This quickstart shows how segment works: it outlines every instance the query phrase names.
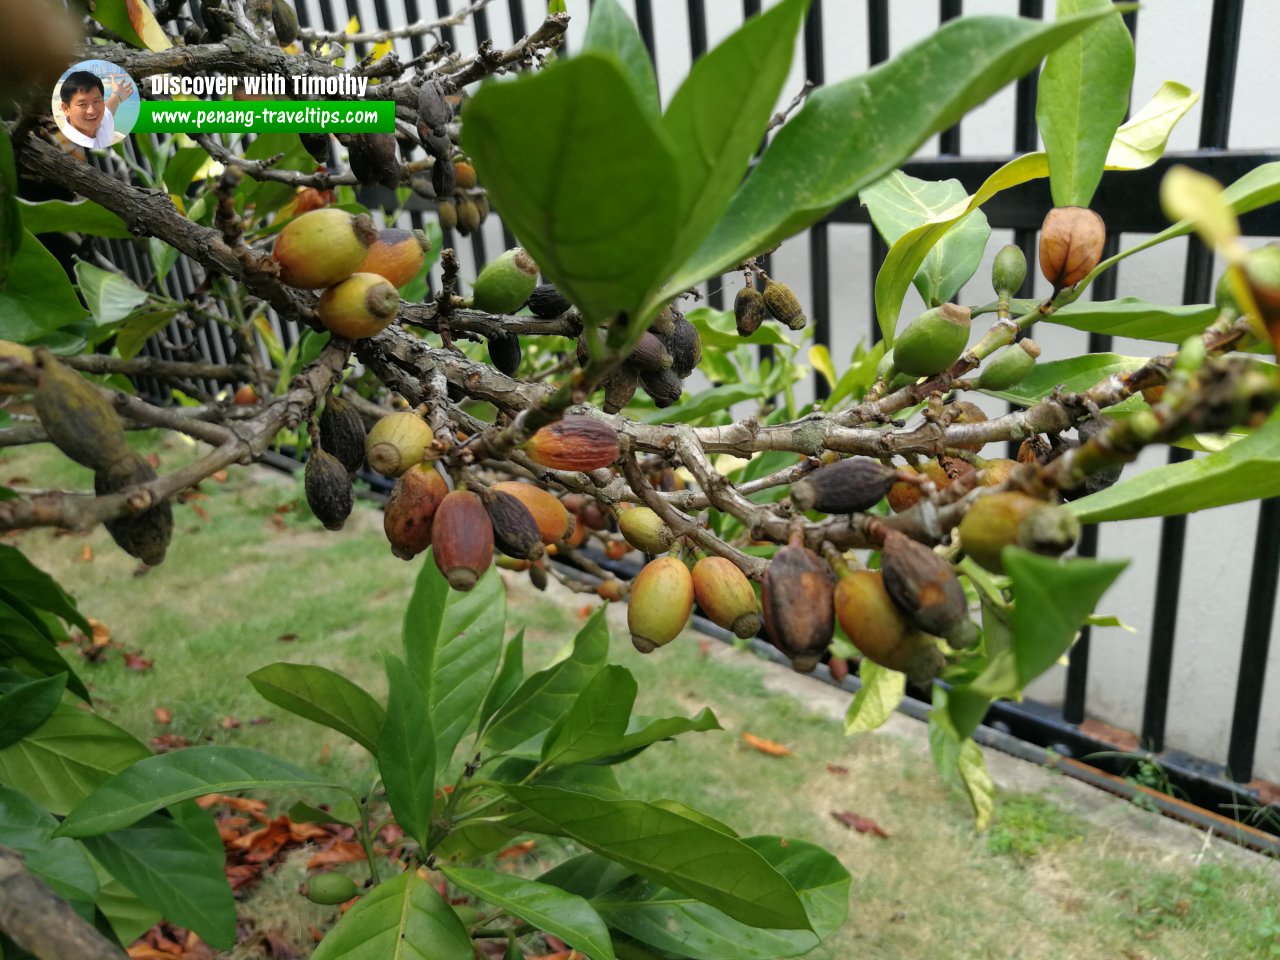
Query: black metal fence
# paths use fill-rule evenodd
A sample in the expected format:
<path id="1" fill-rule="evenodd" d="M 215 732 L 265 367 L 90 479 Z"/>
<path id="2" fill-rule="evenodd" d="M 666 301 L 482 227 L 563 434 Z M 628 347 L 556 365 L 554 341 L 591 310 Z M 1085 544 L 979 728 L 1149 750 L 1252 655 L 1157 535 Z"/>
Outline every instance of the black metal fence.
<path id="1" fill-rule="evenodd" d="M 1248 809 L 1256 795 L 1240 786 L 1253 778 L 1263 704 L 1264 680 L 1280 570 L 1280 498 L 1260 502 L 1229 745 L 1225 757 L 1197 757 L 1165 748 L 1179 599 L 1186 554 L 1187 518 L 1170 516 L 1162 521 L 1146 677 L 1132 679 L 1144 698 L 1140 742 L 1160 762 L 1173 785 L 1207 809 Z M 1124 233 L 1155 233 L 1168 225 L 1156 202 L 1159 180 L 1172 163 L 1188 164 L 1228 183 L 1261 163 L 1280 159 L 1280 150 L 1243 152 L 1227 150 L 1245 0 L 1214 0 L 1203 89 L 1203 108 L 1198 151 L 1168 155 L 1149 169 L 1103 180 L 1092 204 L 1110 229 L 1108 256 L 1118 249 Z M 1031 702 L 994 704 L 985 720 L 989 726 L 1070 757 L 1085 757 L 1113 747 L 1081 730 L 1089 706 L 1086 694 L 1091 638 L 1087 628 L 1071 653 L 1061 709 Z M 328 30 L 341 29 L 352 14 L 362 15 L 364 28 L 390 26 L 451 13 L 451 0 L 372 0 L 373 22 L 368 20 L 369 0 L 297 0 L 301 24 Z M 810 309 L 816 343 L 830 345 L 832 328 L 830 225 L 869 223 L 867 212 L 854 199 L 807 232 Z M 1047 181 L 1036 181 L 1000 194 L 983 207 L 993 228 L 1008 228 L 1031 262 L 1036 262 L 1037 229 L 1051 202 Z M 964 156 L 959 125 L 941 133 L 938 156 L 906 163 L 907 173 L 931 180 L 957 178 L 971 192 L 1009 157 Z M 176 328 L 146 346 L 152 356 L 174 356 L 174 339 L 195 338 L 185 346 L 217 361 L 232 359 L 236 348 L 224 331 L 212 325 L 185 332 Z M 1035 73 L 1017 82 L 1013 122 L 1013 143 L 1016 154 L 1037 149 Z M 1213 254 L 1192 237 L 1187 253 L 1182 293 L 1184 303 L 1204 303 L 1212 298 Z M 813 0 L 803 36 L 803 75 L 816 84 L 824 82 L 823 0 Z M 867 62 L 877 64 L 890 56 L 890 0 L 866 0 Z M 684 0 L 690 57 L 696 58 L 708 49 L 707 0 Z M 1242 217 L 1242 229 L 1251 236 L 1280 236 L 1280 212 L 1274 206 Z M 873 231 L 866 287 L 872 302 L 869 338 L 875 341 L 874 279 L 888 250 Z M 657 55 L 653 0 L 634 0 L 637 23 L 652 57 Z M 138 278 L 150 273 L 135 245 L 116 243 L 118 262 Z M 529 23 L 522 0 L 506 0 L 512 35 L 521 36 Z M 167 281 L 176 296 L 192 289 L 193 278 L 182 262 Z M 1115 297 L 1118 268 L 1101 276 L 1092 295 L 1101 300 Z M 964 13 L 962 0 L 938 0 L 937 16 L 940 23 Z M 1018 14 L 1036 19 L 1046 16 L 1044 0 L 1018 0 Z M 468 239 L 476 264 L 487 261 L 486 238 L 479 230 Z M 1098 527 L 1085 528 L 1079 553 L 1097 555 Z M 477 41 L 490 37 L 487 12 L 482 8 L 472 16 Z M 1088 345 L 1091 353 L 1111 350 L 1111 337 L 1091 333 Z M 1100 758 L 1095 765 L 1124 774 L 1124 758 Z M 761 12 L 762 0 L 741 0 L 742 18 Z M 724 293 L 713 283 L 706 293 L 712 307 L 723 307 Z M 1123 18 L 1137 41 L 1142 14 L 1134 11 Z M 423 227 L 424 205 L 409 205 L 414 227 Z M 1173 448 L 1170 463 L 1191 458 L 1189 451 Z M 677 16 L 676 2 L 661 4 L 663 17 Z M 426 48 L 419 35 L 409 40 L 415 56 Z M 827 385 L 815 376 L 815 395 L 824 397 Z M 287 348 L 296 332 L 286 328 L 279 331 Z M 1276 833 L 1279 818 L 1272 816 L 1261 824 Z M 455 44 L 454 30 L 445 28 L 442 39 Z M 1031 276 L 1020 296 L 1031 296 Z M 446 246 L 462 240 L 446 233 Z M 515 242 L 504 229 L 506 247 Z"/>

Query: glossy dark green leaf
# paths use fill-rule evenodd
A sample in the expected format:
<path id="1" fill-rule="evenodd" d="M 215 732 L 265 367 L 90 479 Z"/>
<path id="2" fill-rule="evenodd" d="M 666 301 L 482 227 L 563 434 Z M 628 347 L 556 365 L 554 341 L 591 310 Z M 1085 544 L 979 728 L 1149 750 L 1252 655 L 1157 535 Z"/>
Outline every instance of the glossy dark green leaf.
<path id="1" fill-rule="evenodd" d="M 184 147 L 178 149 L 165 163 L 163 177 L 165 185 L 170 193 L 180 196 L 185 195 L 196 174 L 209 161 L 209 155 L 202 147 Z"/>
<path id="2" fill-rule="evenodd" d="M 523 650 L 524 631 L 522 627 L 505 647 L 501 664 L 486 694 L 480 710 L 479 725 L 482 730 L 495 714 L 511 697 L 519 687 L 524 677 Z"/>
<path id="3" fill-rule="evenodd" d="M 442 871 L 450 882 L 480 899 L 501 908 L 509 914 L 564 941 L 568 946 L 596 960 L 612 960 L 614 954 L 607 926 L 587 900 L 553 885 L 486 869 L 443 866 Z"/>
<path id="4" fill-rule="evenodd" d="M 630 671 L 620 665 L 607 665 L 595 674 L 575 699 L 561 722 L 544 742 L 541 759 L 545 763 L 571 764 L 619 752 L 617 747 L 626 731 L 638 688 Z"/>
<path id="5" fill-rule="evenodd" d="M 647 877 L 709 904 L 750 926 L 810 930 L 810 919 L 794 887 L 763 856 L 739 839 L 676 812 L 645 801 L 630 799 L 609 799 L 556 788 L 511 786 L 504 789 L 512 798 L 556 826 L 564 836 Z"/>
<path id="6" fill-rule="evenodd" d="M 731 351 L 745 345 L 773 345 L 791 347 L 796 346 L 776 323 L 768 322 L 761 325 L 750 337 L 744 338 L 738 335 L 732 310 L 718 311 L 708 307 L 699 307 L 687 312 L 685 316 L 699 332 L 704 352 L 704 362 L 706 352 L 711 349 Z"/>
<path id="7" fill-rule="evenodd" d="M 116 879 L 99 864 L 95 863 L 94 867 L 99 881 L 99 894 L 96 901 L 96 906 L 108 923 L 110 929 L 121 943 L 131 944 L 164 918 L 162 914 L 142 901 L 138 896 Z"/>
<path id="8" fill-rule="evenodd" d="M 59 703 L 66 685 L 67 674 L 63 673 L 39 679 L 34 679 L 0 695 L 0 749 L 10 746 L 36 730 L 47 720 Z"/>
<path id="9" fill-rule="evenodd" d="M 535 758 L 540 755 L 542 736 L 568 711 L 580 692 L 605 663 L 608 652 L 609 636 L 605 613 L 606 607 L 602 604 L 575 637 L 571 654 L 565 659 L 529 676 L 495 715 L 483 737 L 483 745 L 485 753 L 506 753 L 521 750 L 531 752 Z"/>
<path id="10" fill-rule="evenodd" d="M 429 705 L 424 694 L 401 660 L 389 654 L 384 654 L 389 690 L 386 718 L 377 747 L 378 768 L 387 791 L 387 797 L 397 821 L 425 850 L 433 803 L 437 765 L 436 742 Z"/>
<path id="11" fill-rule="evenodd" d="M 89 623 L 79 611 L 73 598 L 48 574 L 36 567 L 15 547 L 8 545 L 0 545 L 0 583 L 34 607 L 51 612 L 65 621 L 78 627 L 87 634 L 92 632 Z"/>
<path id="12" fill-rule="evenodd" d="M 21 242 L 10 264 L 9 275 L 0 290 L 0 315 L 3 319 L 4 338 L 21 343 L 31 343 L 88 315 L 76 296 L 69 279 L 56 259 L 30 232 L 24 230 Z"/>
<path id="13" fill-rule="evenodd" d="M 130 734 L 97 714 L 65 704 L 59 704 L 41 726 L 21 740 L 0 751 L 0 783 L 21 788 L 31 798 L 55 815 L 65 815 L 111 776 L 139 759 L 151 756 L 150 751 Z"/>
<path id="14" fill-rule="evenodd" d="M 685 398 L 673 406 L 658 410 L 644 417 L 642 422 L 651 424 L 676 423 L 699 424 L 704 418 L 722 413 L 736 403 L 770 395 L 765 385 L 746 383 L 728 383 L 720 386 L 712 387 Z"/>
<path id="15" fill-rule="evenodd" d="M 1127 297 L 1109 301 L 1077 301 L 1058 310 L 1043 319 L 1049 322 L 1085 331 L 1161 342 L 1180 343 L 1189 336 L 1200 333 L 1217 318 L 1217 310 L 1212 304 L 1176 306 L 1154 304 L 1135 297 Z M 1015 301 L 1013 311 L 1025 313 L 1038 306 L 1038 301 Z"/>
<path id="16" fill-rule="evenodd" d="M 222 856 L 212 854 L 204 844 L 176 821 L 153 813 L 129 828 L 83 839 L 84 846 L 104 868 L 148 905 L 159 911 L 172 923 L 192 930 L 213 947 L 228 951 L 235 944 L 236 922 L 235 901 L 223 871 Z"/>
<path id="17" fill-rule="evenodd" d="M 459 741 L 475 718 L 499 663 L 505 626 L 506 600 L 501 580 L 495 567 L 490 567 L 469 592 L 453 591 L 437 568 L 432 550 L 423 563 L 403 624 L 403 644 L 409 669 L 424 693 L 436 739 L 436 762 L 441 771 L 447 766 Z"/>
<path id="18" fill-rule="evenodd" d="M 791 65 L 797 34 L 809 0 L 785 0 L 750 20 L 705 55 L 697 58 L 668 107 L 662 122 L 677 147 L 690 202 L 684 211 L 672 247 L 670 264 L 676 268 L 697 248 L 725 211 L 763 137 Z"/>
<path id="19" fill-rule="evenodd" d="M 514 81 L 483 86 L 465 108 L 462 141 L 503 218 L 546 275 L 590 320 L 599 322 L 623 310 L 635 314 L 661 282 L 686 203 L 676 150 L 654 114 L 640 104 L 627 74 L 612 56 L 586 53 Z"/>
<path id="20" fill-rule="evenodd" d="M 788 837 L 760 836 L 743 838 L 742 842 L 758 851 L 789 880 L 806 906 L 813 931 L 763 929 L 746 925 L 707 905 L 690 900 L 686 895 L 633 876 L 596 895 L 592 901 L 610 925 L 646 944 L 696 960 L 770 960 L 807 954 L 843 925 L 849 912 L 850 874 L 833 855 L 814 844 Z"/>
<path id="21" fill-rule="evenodd" d="M 1016 18 L 968 17 L 952 20 L 931 36 L 866 74 L 817 89 L 793 120 L 784 125 L 715 228 L 671 283 L 671 289 L 682 289 L 720 273 L 811 225 L 840 203 L 900 165 L 932 134 L 948 127 L 1003 86 L 1033 69 L 1040 59 L 1099 19 L 1098 14 L 1048 24 Z"/>
<path id="22" fill-rule="evenodd" d="M 713 712 L 707 707 L 692 717 L 676 717 L 648 719 L 633 717 L 626 734 L 617 741 L 610 752 L 587 758 L 592 761 L 609 762 L 628 758 L 648 746 L 688 732 L 701 732 L 723 729 Z"/>
<path id="23" fill-rule="evenodd" d="M 1280 420 L 1274 415 L 1263 427 L 1217 452 L 1175 464 L 1161 466 L 1126 479 L 1068 505 L 1083 523 L 1183 514 L 1228 504 L 1280 495 Z"/>
<path id="24" fill-rule="evenodd" d="M 92 201 L 80 199 L 75 201 L 51 200 L 35 202 L 20 199 L 18 207 L 21 213 L 23 226 L 33 234 L 72 232 L 114 239 L 130 239 L 132 235 L 121 218 L 111 211 Z M 203 150 L 193 147 L 207 158 Z"/>
<path id="25" fill-rule="evenodd" d="M 897 170 L 859 192 L 859 199 L 871 215 L 873 223 L 883 239 L 890 246 L 909 231 L 937 217 L 967 198 L 967 192 L 959 180 L 931 181 L 919 179 Z M 991 231 L 985 214 L 977 209 L 964 217 L 932 248 L 911 279 L 927 306 L 935 306 L 950 300 L 974 274 L 982 259 Z"/>
<path id="26" fill-rule="evenodd" d="M 656 118 L 661 110 L 656 79 L 648 51 L 636 25 L 616 0 L 597 0 L 592 5 L 583 44 L 584 51 L 613 56 L 618 61 L 635 92 L 637 104 Z"/>
<path id="27" fill-rule="evenodd" d="M 311 956 L 311 960 L 458 960 L 474 960 L 470 936 L 451 906 L 440 897 L 428 882 L 410 870 L 380 884 L 360 899 L 325 937 Z"/>
<path id="28" fill-rule="evenodd" d="M 345 677 L 329 669 L 313 665 L 280 662 L 261 668 L 247 676 L 260 695 L 270 702 L 304 718 L 331 728 L 351 738 L 371 752 L 375 752 L 385 716 L 384 708 L 361 687 Z"/>
<path id="29" fill-rule="evenodd" d="M 7 128 L 0 132 L 0 288 L 6 283 L 12 261 L 22 243 L 23 229 L 18 198 L 18 189 L 16 169 L 11 140 Z"/>
<path id="30" fill-rule="evenodd" d="M 1133 39 L 1111 0 L 1057 0 L 1058 19 L 1085 13 L 1112 13 L 1051 53 L 1046 59 L 1037 84 L 1036 119 L 1048 158 L 1054 206 L 1088 206 L 1100 180 L 1112 140 L 1128 109 L 1135 62 Z"/>
<path id="31" fill-rule="evenodd" d="M 0 843 L 21 853 L 29 870 L 44 880 L 53 890 L 72 904 L 82 916 L 91 919 L 94 901 L 98 894 L 99 884 L 91 863 L 78 843 L 68 838 L 53 839 L 52 834 L 57 825 L 57 820 L 26 795 L 16 790 L 0 787 Z"/>
<path id="32" fill-rule="evenodd" d="M 44 676 L 65 675 L 67 688 L 87 702 L 91 699 L 86 687 L 55 647 L 56 638 L 37 610 L 5 587 L 0 585 L 0 659 L 9 658 L 25 663 L 29 671 Z"/>
<path id="33" fill-rule="evenodd" d="M 161 808 L 177 802 L 210 794 L 243 790 L 332 788 L 345 789 L 263 752 L 246 748 L 207 745 L 192 747 L 140 760 L 104 782 L 69 814 L 59 829 L 58 835 L 84 837 L 120 829 Z"/>

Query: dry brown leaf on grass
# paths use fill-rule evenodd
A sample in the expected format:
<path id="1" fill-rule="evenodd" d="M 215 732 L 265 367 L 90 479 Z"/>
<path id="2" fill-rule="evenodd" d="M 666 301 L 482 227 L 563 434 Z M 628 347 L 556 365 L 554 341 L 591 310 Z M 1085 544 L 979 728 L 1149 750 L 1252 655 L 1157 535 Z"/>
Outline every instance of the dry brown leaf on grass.
<path id="1" fill-rule="evenodd" d="M 153 661 L 143 656 L 141 650 L 124 653 L 124 662 L 127 669 L 138 671 L 145 671 L 153 668 Z"/>
<path id="2" fill-rule="evenodd" d="M 834 775 L 841 776 L 848 775 L 849 771 L 848 767 L 838 764 L 828 763 L 826 768 L 828 772 Z"/>
<path id="3" fill-rule="evenodd" d="M 215 482 L 224 483 L 228 480 L 229 475 L 227 470 L 223 469 L 214 472 L 211 477 Z"/>
<path id="4" fill-rule="evenodd" d="M 777 757 L 785 757 L 793 755 L 793 751 L 784 745 L 772 740 L 759 737 L 745 731 L 740 737 L 752 748 L 767 755 Z"/>
<path id="5" fill-rule="evenodd" d="M 169 724 L 172 720 L 172 712 L 168 709 L 164 707 L 156 707 L 153 712 L 156 722 L 165 725 Z"/>
<path id="6" fill-rule="evenodd" d="M 196 799 L 197 804 L 206 809 L 216 805 L 222 804 L 240 812 L 248 813 L 259 818 L 265 823 L 267 819 L 263 816 L 268 806 L 266 801 L 217 793 L 213 793 Z"/>
<path id="7" fill-rule="evenodd" d="M 109 626 L 89 616 L 88 621 L 92 631 L 91 643 L 95 647 L 102 647 L 108 645 L 111 640 L 111 632 Z"/>
<path id="8" fill-rule="evenodd" d="M 87 543 L 82 546 L 80 557 L 81 562 L 91 562 L 93 559 L 93 551 L 90 544 Z"/>
<path id="9" fill-rule="evenodd" d="M 496 860 L 504 860 L 517 858 L 525 855 L 532 851 L 536 846 L 536 840 L 528 840 L 507 847 L 496 854 Z"/>
<path id="10" fill-rule="evenodd" d="M 361 845 L 353 841 L 339 841 L 329 848 L 318 852 L 307 861 L 307 870 L 315 869 L 325 866 L 361 861 L 365 859 L 365 854 Z"/>
<path id="11" fill-rule="evenodd" d="M 859 833 L 870 834 L 883 838 L 889 838 L 889 834 L 877 823 L 872 819 L 863 817 L 850 811 L 833 811 L 831 815 L 838 822 Z"/>

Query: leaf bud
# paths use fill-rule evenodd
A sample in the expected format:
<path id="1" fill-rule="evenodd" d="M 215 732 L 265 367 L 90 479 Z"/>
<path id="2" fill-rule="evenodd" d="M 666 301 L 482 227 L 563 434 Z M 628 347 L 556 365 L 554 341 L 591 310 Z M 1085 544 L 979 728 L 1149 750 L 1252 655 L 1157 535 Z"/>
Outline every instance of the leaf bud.
<path id="1" fill-rule="evenodd" d="M 1032 340 L 1021 340 L 998 350 L 985 361 L 976 380 L 976 385 L 979 389 L 990 390 L 1006 390 L 1020 383 L 1033 369 L 1040 351 L 1038 346 Z"/>

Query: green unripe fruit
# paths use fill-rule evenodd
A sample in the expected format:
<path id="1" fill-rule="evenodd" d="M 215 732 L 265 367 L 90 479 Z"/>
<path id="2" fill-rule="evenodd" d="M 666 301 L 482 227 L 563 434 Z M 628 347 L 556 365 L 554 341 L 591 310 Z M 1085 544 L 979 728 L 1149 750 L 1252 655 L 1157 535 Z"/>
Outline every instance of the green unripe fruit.
<path id="1" fill-rule="evenodd" d="M 995 257 L 992 269 L 992 284 L 997 295 L 1002 298 L 1011 298 L 1022 285 L 1025 279 L 1027 266 L 1025 255 L 1020 247 L 1012 243 L 1002 248 Z"/>
<path id="2" fill-rule="evenodd" d="M 1018 384 L 1031 372 L 1040 353 L 1040 348 L 1032 340 L 1024 340 L 1001 348 L 985 361 L 975 383 L 978 388 L 988 390 L 1005 390 Z"/>
<path id="3" fill-rule="evenodd" d="M 915 377 L 929 377 L 941 372 L 951 366 L 962 354 L 968 342 L 970 330 L 970 312 L 968 308 L 947 303 L 924 312 L 911 321 L 898 337 L 893 346 L 895 367 L 900 371 Z"/>
<path id="4" fill-rule="evenodd" d="M 291 5 L 285 0 L 273 0 L 271 16 L 277 42 L 281 47 L 287 47 L 297 39 L 299 32 L 299 21 L 296 13 Z"/>
<path id="5" fill-rule="evenodd" d="M 740 639 L 748 639 L 756 635 L 761 627 L 761 619 L 757 611 L 756 595 L 749 581 L 739 568 L 728 559 L 716 556 L 701 558 L 695 565 L 692 572 L 694 592 L 698 605 L 710 620 L 723 628 L 731 631 Z"/>
<path id="6" fill-rule="evenodd" d="M 668 550 L 674 541 L 674 535 L 654 510 L 648 507 L 641 506 L 619 512 L 617 520 L 619 530 L 627 541 L 635 548 L 649 554 L 661 554 Z"/>
<path id="7" fill-rule="evenodd" d="M 996 573 L 1005 573 L 1001 551 L 1007 546 L 1019 546 L 1032 552 L 1048 556 L 1059 556 L 1076 543 L 1080 530 L 1079 523 L 1070 511 L 1019 492 L 1006 491 L 979 498 L 966 513 L 958 528 L 965 552 L 984 568 Z"/>
<path id="8" fill-rule="evenodd" d="M 675 639 L 688 621 L 694 600 L 694 587 L 691 573 L 681 560 L 670 555 L 655 559 L 646 565 L 632 583 L 630 602 L 628 606 L 628 624 L 633 645 L 639 652 L 647 654 Z"/>
<path id="9" fill-rule="evenodd" d="M 65 365 L 45 348 L 37 348 L 31 356 L 41 370 L 39 384 L 34 393 L 34 404 L 37 415 L 51 441 L 68 457 L 86 467 L 101 472 L 128 461 L 131 450 L 126 441 L 123 426 L 111 403 L 85 378 Z M 23 357 L 14 350 L 13 355 Z"/>
<path id="10" fill-rule="evenodd" d="M 472 302 L 475 309 L 496 314 L 509 314 L 521 308 L 533 292 L 537 282 L 538 266 L 522 248 L 515 248 L 501 254 L 482 269 L 475 281 Z"/>
<path id="11" fill-rule="evenodd" d="M 325 905 L 336 905 L 344 903 L 356 895 L 358 891 L 355 882 L 344 874 L 330 872 L 321 874 L 310 879 L 307 884 L 305 894 L 308 899 L 315 903 Z"/>
<path id="12" fill-rule="evenodd" d="M 337 208 L 326 208 L 307 212 L 290 220 L 277 237 L 271 256 L 279 266 L 281 281 L 289 286 L 302 289 L 321 289 L 340 283 L 358 270 L 377 234 L 370 217 L 365 214 L 354 216 Z"/>

